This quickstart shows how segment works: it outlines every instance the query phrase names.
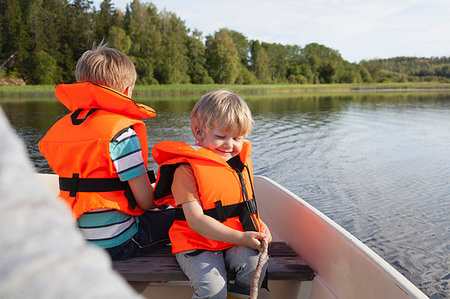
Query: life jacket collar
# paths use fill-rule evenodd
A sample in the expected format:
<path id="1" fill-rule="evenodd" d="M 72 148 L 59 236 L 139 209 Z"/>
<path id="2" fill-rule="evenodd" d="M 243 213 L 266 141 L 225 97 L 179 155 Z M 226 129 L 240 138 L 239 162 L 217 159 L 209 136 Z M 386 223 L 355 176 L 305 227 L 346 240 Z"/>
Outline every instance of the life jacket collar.
<path id="1" fill-rule="evenodd" d="M 91 109 L 95 108 L 127 116 L 136 119 L 144 119 L 153 117 L 157 114 L 154 109 L 143 104 L 139 104 L 135 102 L 130 98 L 123 94 L 115 90 L 105 86 L 99 85 L 87 81 L 85 82 L 77 82 L 69 84 L 58 84 L 55 89 L 55 94 L 58 100 L 72 112 L 81 109 Z"/>

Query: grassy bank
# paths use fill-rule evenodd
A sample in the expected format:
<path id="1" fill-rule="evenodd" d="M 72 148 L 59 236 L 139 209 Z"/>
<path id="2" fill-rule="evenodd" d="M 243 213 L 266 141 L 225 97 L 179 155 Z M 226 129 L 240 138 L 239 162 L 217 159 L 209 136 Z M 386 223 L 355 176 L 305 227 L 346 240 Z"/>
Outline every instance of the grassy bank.
<path id="1" fill-rule="evenodd" d="M 328 84 L 294 85 L 283 84 L 275 85 L 221 85 L 217 84 L 207 85 L 137 85 L 133 93 L 134 97 L 161 97 L 161 98 L 173 96 L 198 95 L 221 88 L 226 88 L 238 93 L 253 95 L 265 95 L 285 93 L 297 94 L 300 93 L 340 93 L 372 91 L 384 91 L 388 90 L 399 91 L 405 91 L 441 89 L 450 90 L 450 84 L 434 83 L 378 83 L 376 84 Z M 24 86 L 0 86 L 0 97 L 52 97 L 54 93 L 54 85 L 28 85 Z"/>

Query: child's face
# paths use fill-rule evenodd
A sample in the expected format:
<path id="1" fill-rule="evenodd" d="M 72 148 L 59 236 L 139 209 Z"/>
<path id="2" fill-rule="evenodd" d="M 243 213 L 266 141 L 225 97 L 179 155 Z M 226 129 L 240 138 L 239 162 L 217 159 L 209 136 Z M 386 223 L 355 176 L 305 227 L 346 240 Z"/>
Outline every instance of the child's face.
<path id="1" fill-rule="evenodd" d="M 241 151 L 245 136 L 238 136 L 224 131 L 220 128 L 215 128 L 207 132 L 197 131 L 196 137 L 199 142 L 200 146 L 207 148 L 213 151 L 222 157 L 226 161 L 235 156 Z"/>

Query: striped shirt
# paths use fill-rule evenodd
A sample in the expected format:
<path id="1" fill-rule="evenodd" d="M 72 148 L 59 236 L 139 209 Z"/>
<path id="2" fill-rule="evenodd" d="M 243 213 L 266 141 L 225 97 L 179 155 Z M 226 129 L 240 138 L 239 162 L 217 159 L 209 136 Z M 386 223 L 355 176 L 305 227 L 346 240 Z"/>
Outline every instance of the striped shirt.
<path id="1" fill-rule="evenodd" d="M 139 139 L 135 131 L 130 127 L 119 132 L 112 140 L 110 144 L 110 154 L 119 177 L 121 181 L 127 181 L 143 174 L 147 172 L 142 155 L 142 151 Z"/>
<path id="2" fill-rule="evenodd" d="M 78 218 L 78 225 L 85 239 L 103 248 L 109 248 L 117 246 L 128 240 L 136 234 L 138 230 L 138 218 L 127 214 L 117 210 L 107 209 L 99 209 L 85 213 Z M 126 181 L 139 176 L 147 172 L 143 158 L 140 142 L 137 135 L 133 129 L 129 127 L 116 134 L 110 143 L 110 155 L 119 177 L 120 181 Z"/>

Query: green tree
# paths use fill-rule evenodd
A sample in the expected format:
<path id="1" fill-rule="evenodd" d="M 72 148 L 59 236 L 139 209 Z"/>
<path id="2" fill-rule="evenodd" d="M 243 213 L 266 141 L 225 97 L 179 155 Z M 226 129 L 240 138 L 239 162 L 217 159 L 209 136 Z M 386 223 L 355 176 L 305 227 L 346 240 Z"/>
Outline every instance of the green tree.
<path id="1" fill-rule="evenodd" d="M 257 54 L 260 49 L 262 48 L 261 43 L 257 40 L 254 40 L 250 41 L 250 61 L 249 65 L 251 70 L 255 71 L 255 67 Z"/>
<path id="2" fill-rule="evenodd" d="M 247 38 L 241 33 L 233 30 L 229 30 L 229 33 L 236 47 L 242 65 L 246 66 L 244 67 L 249 67 L 249 61 L 250 57 L 249 54 L 250 48 L 250 44 Z"/>
<path id="3" fill-rule="evenodd" d="M 44 51 L 38 50 L 34 57 L 34 71 L 31 78 L 31 83 L 40 84 L 52 84 L 60 80 L 57 70 L 58 68 L 56 60 L 50 55 Z"/>
<path id="4" fill-rule="evenodd" d="M 137 81 L 138 83 L 147 85 L 148 84 L 157 84 L 159 83 L 153 76 L 154 71 L 151 59 L 148 59 L 134 56 L 130 56 L 130 58 L 134 64 L 136 68 L 137 76 Z"/>
<path id="5" fill-rule="evenodd" d="M 338 82 L 341 77 L 343 76 L 346 71 L 346 68 L 344 64 L 344 61 L 338 51 L 332 49 L 316 43 L 312 43 L 307 45 L 303 48 L 302 53 L 304 57 L 309 64 L 311 69 L 315 76 L 314 83 L 329 83 Z"/>
<path id="6" fill-rule="evenodd" d="M 100 9 L 98 12 L 94 12 L 95 36 L 95 40 L 101 40 L 103 39 L 110 40 L 110 30 L 115 23 L 115 13 L 114 4 L 109 0 L 103 0 L 100 4 Z"/>
<path id="7" fill-rule="evenodd" d="M 206 39 L 206 55 L 208 72 L 216 83 L 227 84 L 234 84 L 239 74 L 240 60 L 237 49 L 227 29 L 223 28 L 216 32 L 214 36 L 208 36 Z"/>
<path id="8" fill-rule="evenodd" d="M 116 26 L 112 26 L 109 30 L 109 39 L 108 39 L 112 46 L 124 53 L 128 53 L 128 52 L 131 47 L 131 40 L 129 36 L 126 33 L 124 29 Z"/>
<path id="9" fill-rule="evenodd" d="M 74 57 L 72 49 L 67 45 L 69 44 L 64 44 L 61 48 L 60 50 L 61 58 L 58 62 L 59 67 L 60 65 L 61 73 L 61 79 L 59 79 L 63 82 L 71 82 L 75 80 L 75 78 L 74 73 L 77 60 Z"/>
<path id="10" fill-rule="evenodd" d="M 91 48 L 94 43 L 93 28 L 94 28 L 92 10 L 92 0 L 74 0 L 69 10 L 68 9 L 66 32 L 66 39 L 67 43 L 72 50 L 74 56 L 76 60 L 87 50 Z M 98 40 L 95 42 L 99 42 Z"/>
<path id="11" fill-rule="evenodd" d="M 443 65 L 445 66 L 437 67 L 435 70 L 435 74 L 438 76 L 450 78 L 450 65 Z"/>
<path id="12" fill-rule="evenodd" d="M 287 75 L 290 63 L 289 63 L 292 53 L 290 53 L 291 48 L 280 44 L 274 43 L 262 43 L 263 48 L 265 49 L 270 62 L 269 64 L 270 66 L 270 81 L 275 83 L 286 82 Z"/>
<path id="13" fill-rule="evenodd" d="M 39 71 L 31 69 L 27 66 L 26 77 L 31 78 L 34 83 L 43 83 L 35 78 L 43 78 L 46 84 L 60 81 L 62 76 L 62 69 L 59 65 L 63 60 L 61 49 L 61 22 L 65 22 L 64 9 L 64 3 L 60 0 L 38 0 L 31 4 L 27 20 L 30 30 L 30 45 L 32 49 L 30 52 L 30 65 L 36 63 L 35 68 L 39 67 Z M 51 67 L 52 75 L 38 75 L 34 73 L 43 71 L 42 66 Z M 52 57 L 51 63 L 44 63 L 40 61 L 48 55 Z M 55 82 L 48 82 L 49 78 L 54 78 Z"/>
<path id="14" fill-rule="evenodd" d="M 336 65 L 333 61 L 325 60 L 324 60 L 318 70 L 318 72 L 321 83 L 333 83 L 335 79 L 336 69 Z"/>
<path id="15" fill-rule="evenodd" d="M 174 14 L 165 10 L 161 12 L 161 18 L 162 48 L 161 59 L 157 59 L 157 67 L 155 77 L 160 81 L 158 82 L 166 84 L 183 83 L 188 83 L 190 79 L 187 73 L 188 72 L 189 64 L 187 56 L 187 42 L 188 38 L 187 34 L 187 30 L 183 21 Z"/>
<path id="16" fill-rule="evenodd" d="M 294 84 L 307 84 L 308 82 L 307 78 L 300 74 L 298 75 L 294 75 L 292 74 L 288 76 L 288 82 Z"/>
<path id="17" fill-rule="evenodd" d="M 360 65 L 359 67 L 359 71 L 361 79 L 361 81 L 365 83 L 369 83 L 373 80 L 370 73 L 367 69 L 366 67 Z"/>
<path id="18" fill-rule="evenodd" d="M 205 53 L 206 49 L 204 44 L 202 42 L 202 34 L 198 30 L 194 30 L 191 35 L 188 39 L 188 57 L 189 65 L 188 74 L 192 83 L 197 84 L 209 84 L 214 83 L 214 80 L 209 76 L 205 66 L 206 62 Z"/>
<path id="19" fill-rule="evenodd" d="M 138 83 L 147 84 L 155 84 L 159 82 L 154 77 L 154 70 L 156 67 L 156 62 L 162 59 L 162 39 L 160 29 L 160 20 L 155 6 L 150 3 L 143 4 L 138 0 L 134 0 L 129 4 L 127 5 L 124 20 L 125 31 L 131 40 L 131 46 L 129 50 L 129 56 L 135 64 L 138 75 Z"/>
<path id="20" fill-rule="evenodd" d="M 1 55 L 0 58 L 5 59 L 15 52 L 19 48 L 20 40 L 21 35 L 23 30 L 22 22 L 22 11 L 17 0 L 4 0 L 0 2 L 0 28 L 1 32 L 0 39 L 0 51 Z"/>
<path id="21" fill-rule="evenodd" d="M 21 61 L 30 54 L 28 54 L 27 40 L 25 27 L 23 21 L 23 12 L 17 0 L 4 0 L 0 2 L 0 28 L 1 32 L 0 37 L 0 65 L 4 63 L 3 68 L 6 72 L 7 75 L 11 74 L 17 74 L 21 68 Z"/>
<path id="22" fill-rule="evenodd" d="M 271 81 L 270 72 L 270 59 L 266 52 L 266 51 L 262 46 L 256 54 L 254 69 L 255 75 L 257 79 L 258 79 L 260 83 L 268 83 Z"/>
<path id="23" fill-rule="evenodd" d="M 311 69 L 311 67 L 307 64 L 305 63 L 300 65 L 300 74 L 306 78 L 308 84 L 309 83 L 314 83 L 315 76 Z"/>
<path id="24" fill-rule="evenodd" d="M 245 66 L 241 64 L 240 66 L 240 70 L 235 82 L 237 84 L 256 84 L 258 81 L 254 74 L 246 67 Z"/>
<path id="25" fill-rule="evenodd" d="M 369 74 L 369 78 L 371 78 L 371 81 L 378 81 L 378 78 L 381 71 L 381 65 L 379 62 L 375 61 L 367 61 L 363 60 L 360 62 L 360 66 L 366 70 Z"/>

